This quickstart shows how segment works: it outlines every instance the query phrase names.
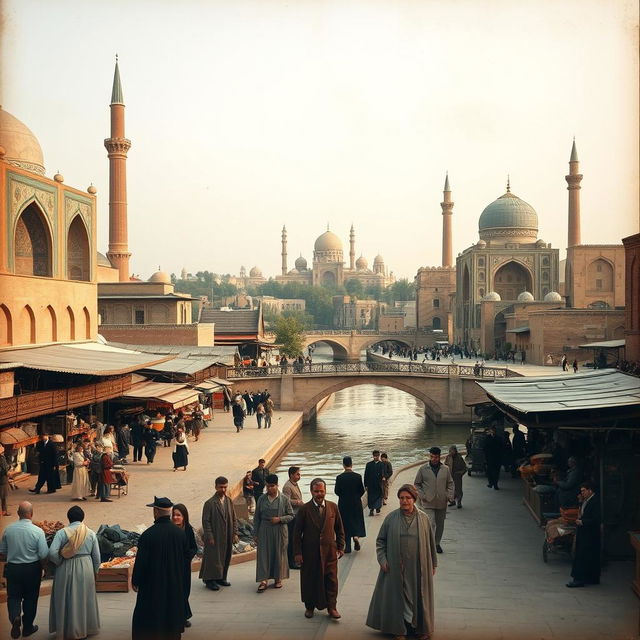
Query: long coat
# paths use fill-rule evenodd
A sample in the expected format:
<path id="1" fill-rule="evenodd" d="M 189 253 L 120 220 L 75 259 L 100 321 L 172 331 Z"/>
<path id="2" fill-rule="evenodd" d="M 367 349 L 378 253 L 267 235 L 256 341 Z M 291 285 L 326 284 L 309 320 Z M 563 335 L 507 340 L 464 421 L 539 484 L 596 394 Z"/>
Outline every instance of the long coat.
<path id="1" fill-rule="evenodd" d="M 571 575 L 576 581 L 599 584 L 600 574 L 600 506 L 598 496 L 594 494 L 586 503 L 579 518 L 583 524 L 576 527 L 575 552 Z"/>
<path id="2" fill-rule="evenodd" d="M 204 550 L 199 577 L 205 581 L 226 579 L 227 573 L 231 558 L 233 542 L 237 535 L 237 523 L 231 499 L 226 495 L 223 504 L 218 496 L 214 494 L 203 506 L 202 518 L 204 545 Z M 207 539 L 213 539 L 213 545 L 208 543 Z"/>
<path id="3" fill-rule="evenodd" d="M 372 460 L 365 465 L 364 482 L 367 492 L 367 503 L 369 509 L 380 509 L 382 505 L 383 495 L 382 479 L 384 471 L 384 464 L 380 461 Z"/>
<path id="4" fill-rule="evenodd" d="M 58 451 L 55 443 L 50 439 L 45 442 L 40 440 L 36 445 L 35 449 L 39 456 L 39 469 L 38 484 L 41 485 L 46 482 L 48 491 L 56 490 L 61 488 L 60 478 L 58 464 Z"/>
<path id="5" fill-rule="evenodd" d="M 257 501 L 254 518 L 254 536 L 257 540 L 256 577 L 257 582 L 272 578 L 278 580 L 287 579 L 289 575 L 288 554 L 288 525 L 294 518 L 293 509 L 289 498 L 281 492 L 270 504 L 268 494 L 263 494 Z M 272 518 L 275 511 L 281 522 L 273 525 L 269 519 L 269 514 Z"/>
<path id="6" fill-rule="evenodd" d="M 334 493 L 339 497 L 338 505 L 344 528 L 346 537 L 365 537 L 366 533 L 363 512 L 362 497 L 364 493 L 364 486 L 360 474 L 352 471 L 346 471 L 336 477 Z"/>
<path id="7" fill-rule="evenodd" d="M 138 588 L 137 598 L 132 620 L 132 640 L 162 640 L 177 639 L 184 630 L 185 614 L 184 581 L 185 564 L 189 556 L 185 531 L 171 523 L 170 516 L 161 516 L 140 537 L 132 575 L 132 585 Z"/>
<path id="8" fill-rule="evenodd" d="M 414 483 L 419 495 L 420 504 L 423 508 L 438 509 L 446 509 L 448 501 L 453 500 L 454 490 L 454 485 L 450 470 L 448 466 L 440 464 L 437 475 L 431 470 L 429 462 L 418 469 Z"/>
<path id="9" fill-rule="evenodd" d="M 388 514 L 382 524 L 376 542 L 376 552 L 379 565 L 388 564 L 389 570 L 386 574 L 380 569 L 374 592 L 370 604 L 366 624 L 385 633 L 402 636 L 406 635 L 404 620 L 404 582 L 401 537 L 404 516 L 401 510 L 397 509 Z M 412 624 L 420 634 L 432 633 L 434 629 L 434 611 L 433 572 L 437 564 L 436 546 L 433 532 L 427 515 L 416 508 L 418 539 L 418 553 L 412 565 L 418 567 L 417 585 L 419 593 L 414 593 L 413 619 Z"/>
<path id="10" fill-rule="evenodd" d="M 344 530 L 337 504 L 325 500 L 325 512 L 324 521 L 320 519 L 318 507 L 311 500 L 299 508 L 295 521 L 293 546 L 295 555 L 302 555 L 303 559 L 300 582 L 301 588 L 301 598 L 304 603 L 320 609 L 335 607 L 338 592 L 337 567 L 337 550 L 344 550 L 345 544 Z"/>

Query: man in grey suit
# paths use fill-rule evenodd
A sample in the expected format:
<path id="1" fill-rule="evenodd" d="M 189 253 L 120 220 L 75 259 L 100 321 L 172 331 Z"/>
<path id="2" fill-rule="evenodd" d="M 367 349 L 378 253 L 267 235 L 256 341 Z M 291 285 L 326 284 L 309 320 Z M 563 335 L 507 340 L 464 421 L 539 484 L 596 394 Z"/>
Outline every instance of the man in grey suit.
<path id="1" fill-rule="evenodd" d="M 449 467 L 440 463 L 441 451 L 440 447 L 431 447 L 429 451 L 430 457 L 429 462 L 419 468 L 414 484 L 418 492 L 420 507 L 428 516 L 435 536 L 437 553 L 442 553 L 441 540 L 443 534 L 448 502 L 453 500 L 454 490 L 454 484 Z"/>

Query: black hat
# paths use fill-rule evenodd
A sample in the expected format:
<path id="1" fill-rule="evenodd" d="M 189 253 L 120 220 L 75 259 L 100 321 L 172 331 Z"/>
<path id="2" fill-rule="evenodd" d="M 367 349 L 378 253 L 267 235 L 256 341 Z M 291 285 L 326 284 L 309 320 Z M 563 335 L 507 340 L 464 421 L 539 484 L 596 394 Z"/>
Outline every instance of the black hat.
<path id="1" fill-rule="evenodd" d="M 158 508 L 163 509 L 167 509 L 172 508 L 173 504 L 169 498 L 165 497 L 160 497 L 154 496 L 154 502 L 145 506 Z"/>
<path id="2" fill-rule="evenodd" d="M 430 454 L 441 455 L 441 449 L 438 447 L 434 446 L 429 449 L 429 452 Z"/>

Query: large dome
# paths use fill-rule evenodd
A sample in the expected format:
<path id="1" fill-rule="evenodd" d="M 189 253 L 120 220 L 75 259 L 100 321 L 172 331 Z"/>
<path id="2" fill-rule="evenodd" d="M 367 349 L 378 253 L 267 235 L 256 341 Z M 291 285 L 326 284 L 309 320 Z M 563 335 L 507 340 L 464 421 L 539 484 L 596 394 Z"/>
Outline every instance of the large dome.
<path id="1" fill-rule="evenodd" d="M 41 175 L 45 173 L 42 149 L 36 137 L 26 125 L 9 113 L 0 107 L 0 144 L 4 149 L 4 160 L 10 164 Z"/>
<path id="2" fill-rule="evenodd" d="M 165 272 L 159 270 L 153 274 L 149 279 L 148 282 L 168 284 L 171 284 L 171 278 L 169 274 Z"/>
<path id="3" fill-rule="evenodd" d="M 342 251 L 343 247 L 341 241 L 337 235 L 330 231 L 326 231 L 315 240 L 314 250 L 317 252 L 328 251 Z"/>
<path id="4" fill-rule="evenodd" d="M 533 207 L 507 190 L 506 193 L 487 206 L 482 213 L 479 220 L 479 232 L 481 239 L 488 240 L 500 236 L 517 241 L 518 238 L 536 238 L 538 229 L 538 216 Z"/>
<path id="5" fill-rule="evenodd" d="M 295 261 L 295 267 L 298 271 L 302 271 L 307 269 L 307 261 L 301 254 Z"/>
<path id="6" fill-rule="evenodd" d="M 250 269 L 249 275 L 251 278 L 255 278 L 262 277 L 262 272 L 260 268 L 256 266 L 255 266 Z"/>

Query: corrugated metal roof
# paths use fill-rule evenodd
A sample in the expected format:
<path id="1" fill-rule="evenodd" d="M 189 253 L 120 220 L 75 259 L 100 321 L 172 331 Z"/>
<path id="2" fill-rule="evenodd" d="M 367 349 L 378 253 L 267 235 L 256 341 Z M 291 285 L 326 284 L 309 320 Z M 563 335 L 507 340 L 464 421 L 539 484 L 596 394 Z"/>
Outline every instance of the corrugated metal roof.
<path id="1" fill-rule="evenodd" d="M 163 354 L 171 354 L 183 358 L 212 357 L 220 364 L 229 365 L 234 365 L 234 355 L 238 353 L 238 348 L 235 346 L 201 346 L 179 345 L 149 345 L 125 344 L 113 342 L 109 342 L 110 346 L 136 350 L 144 353 Z"/>
<path id="2" fill-rule="evenodd" d="M 625 346 L 625 339 L 620 339 L 618 340 L 613 340 L 597 342 L 590 343 L 579 345 L 579 348 L 588 348 L 592 349 L 599 348 L 620 348 Z"/>
<path id="3" fill-rule="evenodd" d="M 58 344 L 26 349 L 11 350 L 0 352 L 0 363 L 19 361 L 22 367 L 33 369 L 79 374 L 104 376 L 128 373 L 169 360 L 172 356 L 161 356 L 120 349 L 114 349 L 98 343 L 74 344 Z"/>
<path id="4" fill-rule="evenodd" d="M 204 308 L 201 313 L 200 321 L 204 323 L 215 323 L 215 334 L 258 334 L 260 313 L 259 309 L 244 309 L 224 311 L 216 309 Z"/>
<path id="5" fill-rule="evenodd" d="M 537 377 L 524 377 L 496 381 L 492 383 L 478 383 L 491 399 L 518 414 L 571 411 L 582 409 L 588 409 L 637 406 L 640 412 L 640 378 L 616 370 L 608 369 L 577 374 Z"/>
<path id="6" fill-rule="evenodd" d="M 135 399 L 153 399 L 171 404 L 176 408 L 195 402 L 198 398 L 198 391 L 178 383 L 167 383 L 148 381 L 135 384 L 127 393 L 123 394 L 122 398 Z"/>
<path id="7" fill-rule="evenodd" d="M 162 372 L 181 373 L 191 375 L 215 365 L 219 362 L 217 358 L 213 357 L 204 358 L 188 357 L 177 357 L 169 361 L 150 367 L 146 367 L 145 370 L 150 371 Z"/>

